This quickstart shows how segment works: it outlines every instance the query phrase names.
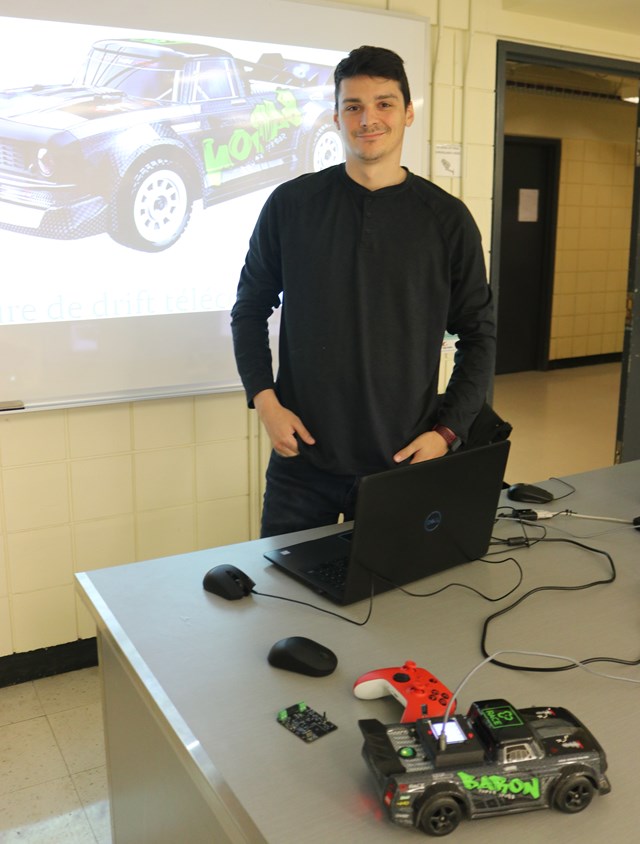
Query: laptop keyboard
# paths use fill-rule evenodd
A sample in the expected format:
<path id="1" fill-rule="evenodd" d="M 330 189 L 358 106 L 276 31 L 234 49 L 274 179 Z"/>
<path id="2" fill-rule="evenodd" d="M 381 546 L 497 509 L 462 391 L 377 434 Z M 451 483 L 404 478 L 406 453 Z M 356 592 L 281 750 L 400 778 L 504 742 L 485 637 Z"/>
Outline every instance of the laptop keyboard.
<path id="1" fill-rule="evenodd" d="M 313 568 L 308 570 L 308 574 L 325 584 L 333 587 L 337 589 L 343 588 L 346 582 L 349 557 L 345 556 L 337 559 L 321 563 Z"/>

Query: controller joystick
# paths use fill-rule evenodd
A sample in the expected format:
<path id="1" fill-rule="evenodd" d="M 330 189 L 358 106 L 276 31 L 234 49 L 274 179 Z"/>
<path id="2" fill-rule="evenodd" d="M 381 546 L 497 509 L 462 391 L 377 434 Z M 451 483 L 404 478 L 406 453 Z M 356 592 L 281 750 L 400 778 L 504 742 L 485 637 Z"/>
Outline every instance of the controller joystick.
<path id="1" fill-rule="evenodd" d="M 402 666 L 378 669 L 368 672 L 356 680 L 353 689 L 354 695 L 360 699 L 369 700 L 391 695 L 406 706 L 400 723 L 409 723 L 424 717 L 438 717 L 443 716 L 453 693 L 433 675 L 426 670 L 417 666 L 415 662 L 407 661 Z M 455 710 L 455 701 L 450 709 L 452 714 Z"/>

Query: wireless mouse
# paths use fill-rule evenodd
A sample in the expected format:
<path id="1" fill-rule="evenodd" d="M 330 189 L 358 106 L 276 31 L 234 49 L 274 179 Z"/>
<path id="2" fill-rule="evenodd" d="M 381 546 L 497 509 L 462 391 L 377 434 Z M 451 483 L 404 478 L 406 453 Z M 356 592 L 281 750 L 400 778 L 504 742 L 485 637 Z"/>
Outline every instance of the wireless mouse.
<path id="1" fill-rule="evenodd" d="M 268 655 L 268 662 L 275 667 L 311 676 L 326 676 L 332 673 L 337 665 L 337 658 L 332 651 L 315 641 L 301 636 L 292 636 L 278 641 L 272 647 Z"/>
<path id="2" fill-rule="evenodd" d="M 553 500 L 554 496 L 548 491 L 540 487 L 534 485 L 522 483 L 517 483 L 509 487 L 507 491 L 507 497 L 515 501 L 540 504 L 548 503 Z"/>
<path id="3" fill-rule="evenodd" d="M 250 594 L 255 584 L 251 578 L 232 564 L 223 564 L 210 569 L 205 575 L 203 581 L 203 589 L 228 600 L 238 600 Z"/>

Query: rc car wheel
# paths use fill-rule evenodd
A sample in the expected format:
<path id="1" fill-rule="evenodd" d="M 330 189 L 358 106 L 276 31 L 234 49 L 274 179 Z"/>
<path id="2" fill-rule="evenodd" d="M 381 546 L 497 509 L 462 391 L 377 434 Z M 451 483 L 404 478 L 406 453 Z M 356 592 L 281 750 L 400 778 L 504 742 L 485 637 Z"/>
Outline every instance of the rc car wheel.
<path id="1" fill-rule="evenodd" d="M 567 813 L 576 813 L 582 811 L 590 804 L 594 794 L 594 788 L 591 782 L 586 776 L 576 775 L 567 778 L 559 783 L 554 795 L 554 805 L 561 811 Z"/>
<path id="2" fill-rule="evenodd" d="M 335 126 L 330 123 L 325 123 L 316 130 L 310 140 L 307 166 L 310 171 L 317 172 L 344 161 L 344 149 L 342 140 Z"/>
<path id="3" fill-rule="evenodd" d="M 436 837 L 442 837 L 448 835 L 456 829 L 462 818 L 462 811 L 458 802 L 452 798 L 444 796 L 435 795 L 423 802 L 418 811 L 416 824 L 425 834 Z"/>
<path id="4" fill-rule="evenodd" d="M 161 251 L 171 246 L 178 240 L 188 223 L 191 214 L 192 200 L 186 179 L 175 165 L 170 160 L 158 159 L 149 162 L 140 168 L 133 178 L 125 183 L 115 204 L 112 235 L 115 240 L 124 245 L 143 251 L 154 252 Z"/>

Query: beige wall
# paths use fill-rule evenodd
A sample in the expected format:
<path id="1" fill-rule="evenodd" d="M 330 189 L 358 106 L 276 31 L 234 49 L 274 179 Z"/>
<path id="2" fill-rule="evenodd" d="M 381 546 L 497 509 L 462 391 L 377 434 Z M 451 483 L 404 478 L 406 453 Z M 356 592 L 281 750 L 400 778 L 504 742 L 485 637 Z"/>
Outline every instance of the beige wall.
<path id="1" fill-rule="evenodd" d="M 561 139 L 560 185 L 551 328 L 550 360 L 622 352 L 630 241 L 636 123 L 636 107 L 626 103 L 568 98 L 508 90 L 505 102 L 505 134 Z"/>
<path id="2" fill-rule="evenodd" d="M 54 645 L 93 635 L 92 622 L 74 595 L 73 572 L 243 540 L 255 534 L 265 447 L 258 436 L 254 415 L 247 412 L 242 394 L 231 394 L 3 416 L 0 420 L 0 655 Z M 467 201 L 480 226 L 486 246 L 490 241 L 492 194 L 496 43 L 499 38 L 635 60 L 640 54 L 640 39 L 620 33 L 611 33 L 503 11 L 500 0 L 392 0 L 368 0 L 358 5 L 429 16 L 433 25 L 433 81 L 430 140 L 433 148 L 436 143 L 463 143 L 463 179 L 435 179 L 438 184 Z M 353 34 L 354 47 L 360 43 L 357 32 Z"/>

